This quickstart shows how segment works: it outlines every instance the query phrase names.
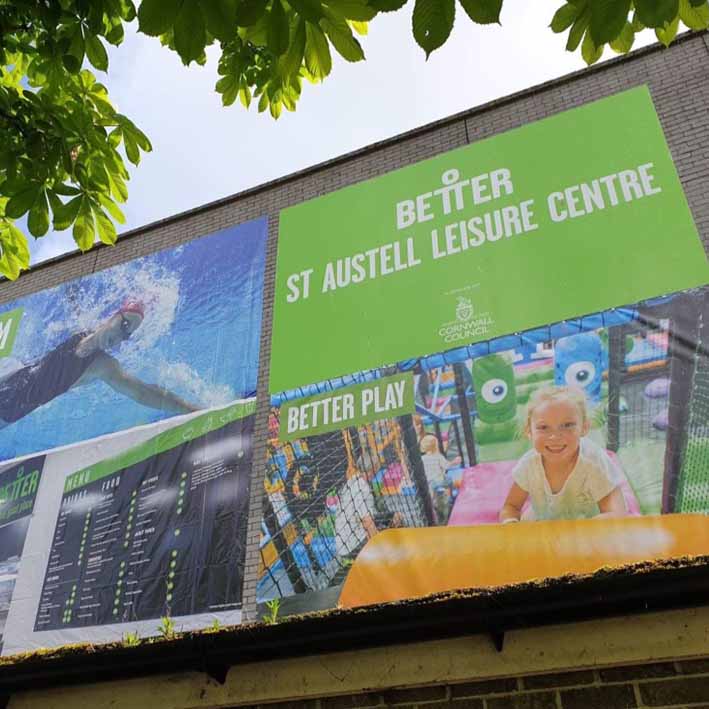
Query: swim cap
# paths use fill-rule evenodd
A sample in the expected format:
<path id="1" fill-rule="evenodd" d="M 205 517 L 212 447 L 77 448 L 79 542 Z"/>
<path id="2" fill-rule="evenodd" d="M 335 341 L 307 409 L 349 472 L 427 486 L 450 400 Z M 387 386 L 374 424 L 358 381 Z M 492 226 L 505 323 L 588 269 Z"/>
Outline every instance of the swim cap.
<path id="1" fill-rule="evenodd" d="M 128 299 L 123 304 L 118 311 L 118 314 L 122 314 L 133 313 L 139 315 L 143 320 L 145 316 L 145 309 L 144 304 L 140 301 L 136 300 Z"/>

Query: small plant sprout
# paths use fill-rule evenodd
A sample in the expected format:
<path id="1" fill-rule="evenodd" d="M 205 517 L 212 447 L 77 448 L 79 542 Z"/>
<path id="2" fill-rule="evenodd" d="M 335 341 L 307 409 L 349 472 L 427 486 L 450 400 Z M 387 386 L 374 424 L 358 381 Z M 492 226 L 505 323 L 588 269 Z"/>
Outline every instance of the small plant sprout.
<path id="1" fill-rule="evenodd" d="M 137 631 L 132 632 L 128 632 L 123 634 L 122 639 L 122 644 L 128 647 L 132 647 L 136 646 L 140 644 L 140 638 Z"/>
<path id="2" fill-rule="evenodd" d="M 158 629 L 160 636 L 166 639 L 171 639 L 175 637 L 176 632 L 174 620 L 169 616 L 165 616 L 161 618 L 161 620 Z"/>
<path id="3" fill-rule="evenodd" d="M 268 609 L 268 613 L 263 617 L 264 622 L 268 624 L 276 624 L 279 620 L 278 616 L 280 608 L 281 602 L 282 601 L 278 598 L 266 601 L 266 605 Z"/>

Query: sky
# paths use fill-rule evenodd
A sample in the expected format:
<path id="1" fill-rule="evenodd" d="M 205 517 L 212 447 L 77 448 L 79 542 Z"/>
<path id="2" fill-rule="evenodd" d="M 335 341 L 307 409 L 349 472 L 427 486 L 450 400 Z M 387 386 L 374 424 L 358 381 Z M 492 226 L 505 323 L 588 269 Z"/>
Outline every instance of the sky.
<path id="1" fill-rule="evenodd" d="M 108 76 L 95 72 L 108 87 L 114 105 L 149 135 L 154 149 L 137 168 L 130 166 L 129 199 L 124 209 L 127 219 L 119 234 L 249 188 L 447 116 L 585 67 L 579 53 L 565 52 L 565 35 L 553 35 L 548 25 L 559 2 L 506 2 L 501 15 L 502 25 L 475 26 L 457 5 L 458 15 L 450 40 L 427 60 L 411 35 L 412 1 L 399 12 L 380 15 L 371 23 L 368 37 L 360 38 L 368 60 L 351 65 L 334 54 L 332 74 L 320 85 L 305 84 L 296 113 L 284 112 L 277 122 L 266 113 L 258 114 L 254 104 L 248 112 L 238 102 L 226 109 L 214 89 L 218 50 L 210 47 L 207 65 L 184 67 L 177 54 L 160 45 L 159 40 L 136 33 L 136 22 L 128 27 L 124 44 L 111 50 Z M 29 237 L 33 265 L 76 248 L 69 230 L 50 234 L 37 241 Z M 655 36 L 646 32 L 635 47 L 652 42 Z"/>

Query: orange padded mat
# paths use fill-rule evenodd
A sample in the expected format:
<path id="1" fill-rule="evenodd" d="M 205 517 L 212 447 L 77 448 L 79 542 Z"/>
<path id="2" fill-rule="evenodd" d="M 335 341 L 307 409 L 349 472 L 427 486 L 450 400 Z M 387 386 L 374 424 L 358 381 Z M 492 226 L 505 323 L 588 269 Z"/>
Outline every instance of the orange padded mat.
<path id="1" fill-rule="evenodd" d="M 643 561 L 709 554 L 709 517 L 702 515 L 674 514 L 658 516 L 526 522 L 465 527 L 445 527 L 390 529 L 379 533 L 366 544 L 351 567 L 339 599 L 339 606 L 350 607 L 421 597 L 429 594 L 467 588 L 488 588 L 565 575 L 591 573 L 603 567 L 616 567 Z"/>

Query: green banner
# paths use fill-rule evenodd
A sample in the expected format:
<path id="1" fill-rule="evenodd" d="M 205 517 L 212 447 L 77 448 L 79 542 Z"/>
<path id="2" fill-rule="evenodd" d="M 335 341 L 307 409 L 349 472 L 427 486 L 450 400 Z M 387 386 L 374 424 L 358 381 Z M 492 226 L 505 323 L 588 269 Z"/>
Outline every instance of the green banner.
<path id="1" fill-rule="evenodd" d="M 98 480 L 137 463 L 218 429 L 231 422 L 254 413 L 256 408 L 256 400 L 248 400 L 230 405 L 223 409 L 208 412 L 192 419 L 181 425 L 171 428 L 115 457 L 101 461 L 97 464 L 76 472 L 66 478 L 64 489 L 65 494 Z"/>
<path id="2" fill-rule="evenodd" d="M 4 470 L 0 474 L 0 526 L 30 514 L 33 509 L 42 472 L 45 456 L 40 456 L 35 458 L 27 459 L 18 464 Z"/>
<path id="3" fill-rule="evenodd" d="M 706 259 L 647 87 L 639 87 L 284 210 L 281 214 L 269 391 L 277 392 L 378 366 L 705 284 L 709 281 Z"/>
<path id="4" fill-rule="evenodd" d="M 20 321 L 24 312 L 24 308 L 20 307 L 7 312 L 0 315 L 0 358 L 10 356 L 12 353 Z"/>
<path id="5" fill-rule="evenodd" d="M 414 413 L 414 381 L 412 372 L 409 372 L 366 383 L 351 386 L 324 394 L 307 397 L 286 403 L 281 407 L 279 439 L 284 442 L 375 421 Z"/>

